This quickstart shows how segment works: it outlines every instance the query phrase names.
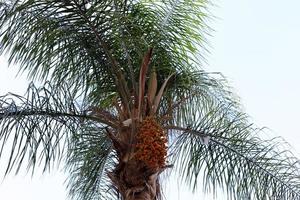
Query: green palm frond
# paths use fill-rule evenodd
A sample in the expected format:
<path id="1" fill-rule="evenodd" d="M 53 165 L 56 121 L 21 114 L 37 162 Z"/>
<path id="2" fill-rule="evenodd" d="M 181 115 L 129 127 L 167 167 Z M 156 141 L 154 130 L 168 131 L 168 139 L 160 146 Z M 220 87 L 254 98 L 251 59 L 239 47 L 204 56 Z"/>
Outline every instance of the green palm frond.
<path id="1" fill-rule="evenodd" d="M 96 89 L 98 93 L 104 93 L 108 94 L 119 90 L 117 86 L 121 88 L 120 84 L 128 84 L 130 88 L 135 85 L 142 55 L 151 46 L 155 48 L 155 55 L 152 62 L 157 69 L 161 83 L 168 75 L 177 70 L 188 69 L 191 56 L 197 54 L 196 48 L 204 43 L 203 28 L 206 27 L 204 21 L 206 1 L 100 1 L 92 1 L 88 9 L 81 10 L 75 1 L 70 1 L 70 4 L 66 4 L 62 1 L 28 1 L 2 1 L 0 19 L 1 27 L 1 52 L 10 52 L 10 62 L 20 63 L 21 70 L 29 73 L 29 77 L 34 78 L 47 79 L 50 75 L 56 84 L 66 79 L 79 87 L 84 87 L 90 90 Z M 193 60 L 199 64 L 198 59 Z M 123 78 L 128 80 L 118 80 Z"/>
<path id="2" fill-rule="evenodd" d="M 170 149 L 171 161 L 177 165 L 177 171 L 184 181 L 195 189 L 199 183 L 204 186 L 205 190 L 216 194 L 222 191 L 228 194 L 228 199 L 300 199 L 300 161 L 284 148 L 284 141 L 278 139 L 268 140 L 262 139 L 262 132 L 250 123 L 247 115 L 242 112 L 236 96 L 231 92 L 225 80 L 214 77 L 217 74 L 212 74 L 202 71 L 196 71 L 188 75 L 182 74 L 178 75 L 174 82 L 174 87 L 168 91 L 163 102 L 160 113 L 163 113 L 163 117 L 168 116 L 174 116 L 164 121 L 166 127 L 169 131 L 171 144 Z M 176 103 L 170 103 L 170 99 L 174 99 Z"/>
<path id="3" fill-rule="evenodd" d="M 198 184 L 203 185 L 205 190 L 216 194 L 222 191 L 228 194 L 228 199 L 300 199 L 300 161 L 284 148 L 285 141 L 276 138 L 271 140 L 262 139 L 263 134 L 249 122 L 247 115 L 242 112 L 236 96 L 231 92 L 225 80 L 218 78 L 218 74 L 201 71 L 196 71 L 187 75 L 183 73 L 178 74 L 170 85 L 177 89 L 169 90 L 163 99 L 160 114 L 166 129 L 169 129 L 170 141 L 170 161 L 176 165 L 177 175 L 195 190 Z"/>
<path id="4" fill-rule="evenodd" d="M 88 123 L 83 125 L 78 133 L 73 135 L 69 144 L 68 153 L 66 157 L 66 172 L 71 174 L 68 180 L 69 195 L 74 199 L 84 199 L 88 200 L 105 199 L 116 199 L 116 193 L 107 176 L 107 172 L 110 171 L 115 164 L 116 158 L 112 149 L 112 145 L 105 128 L 96 125 L 91 123 Z"/>
<path id="5" fill-rule="evenodd" d="M 103 50 L 99 49 L 94 35 L 87 26 L 85 20 L 80 17 L 80 13 L 75 8 L 71 8 L 58 1 L 25 1 L 12 4 L 6 3 L 2 3 L 0 20 L 2 29 L 1 51 L 10 51 L 9 61 L 21 64 L 21 70 L 30 72 L 28 77 L 43 80 L 47 79 L 51 75 L 53 83 L 57 84 L 68 79 L 68 82 L 77 86 L 76 88 L 84 88 L 88 85 L 92 85 L 96 83 L 106 89 L 111 88 L 112 76 L 106 72 L 107 70 L 106 58 L 103 57 Z M 99 15 L 96 19 L 101 20 L 96 24 L 104 24 Z M 100 31 L 107 28 L 101 26 L 97 26 Z"/>
<path id="6" fill-rule="evenodd" d="M 283 141 L 278 139 L 264 140 L 259 137 L 260 132 L 247 122 L 247 118 L 244 114 L 233 112 L 231 106 L 227 107 L 221 105 L 214 110 L 211 106 L 208 110 L 202 107 L 202 113 L 198 112 L 194 114 L 195 121 L 193 125 L 184 128 L 178 127 L 170 127 L 172 135 L 175 135 L 174 142 L 172 146 L 173 158 L 178 165 L 177 169 L 182 178 L 195 188 L 198 181 L 203 185 L 205 190 L 216 194 L 221 191 L 227 193 L 229 199 L 300 199 L 300 182 L 299 178 L 300 172 L 300 161 L 294 157 L 292 153 L 283 148 Z"/>
<path id="7" fill-rule="evenodd" d="M 88 120 L 98 121 L 99 124 L 105 124 L 106 120 L 102 121 L 101 116 L 97 116 L 87 115 L 85 105 L 76 104 L 76 97 L 69 92 L 70 87 L 53 87 L 48 82 L 44 87 L 36 88 L 32 83 L 24 97 L 14 94 L 10 94 L 0 97 L 0 124 L 1 128 L 0 133 L 1 148 L 0 155 L 9 147 L 5 147 L 11 144 L 11 150 L 6 173 L 10 172 L 14 166 L 17 172 L 28 155 L 28 168 L 31 167 L 34 169 L 38 163 L 44 165 L 44 170 L 50 167 L 53 162 L 60 159 L 64 151 L 63 141 L 68 140 L 71 134 L 75 132 L 83 121 Z"/>
<path id="8" fill-rule="evenodd" d="M 164 123 L 167 123 L 183 127 L 189 127 L 194 125 L 201 115 L 205 109 L 208 113 L 210 109 L 214 110 L 221 104 L 229 106 L 230 104 L 232 112 L 241 112 L 238 97 L 231 92 L 231 88 L 227 86 L 227 83 L 221 73 L 210 73 L 203 70 L 195 70 L 193 71 L 183 71 L 176 74 L 169 84 L 165 95 L 161 103 L 160 114 L 163 118 L 165 117 L 169 119 Z"/>

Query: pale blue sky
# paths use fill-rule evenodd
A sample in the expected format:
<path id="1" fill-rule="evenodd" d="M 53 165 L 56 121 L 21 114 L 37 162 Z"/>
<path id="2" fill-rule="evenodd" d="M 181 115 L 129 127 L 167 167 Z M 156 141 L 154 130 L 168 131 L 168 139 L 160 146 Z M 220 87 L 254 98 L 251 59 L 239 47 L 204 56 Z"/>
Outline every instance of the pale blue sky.
<path id="1" fill-rule="evenodd" d="M 287 0 L 283 1 L 275 0 L 222 0 L 212 2 L 217 5 L 210 11 L 217 17 L 210 25 L 216 30 L 209 39 L 211 54 L 207 56 L 207 62 L 205 70 L 222 72 L 228 79 L 230 84 L 241 98 L 245 111 L 251 116 L 253 121 L 259 126 L 268 126 L 272 131 L 269 136 L 282 136 L 293 146 L 293 150 L 299 157 L 300 151 L 300 133 L 299 129 L 300 99 L 300 67 L 300 0 Z M 63 184 L 64 178 L 58 171 L 43 177 L 39 174 L 32 179 L 28 176 L 8 177 L 0 186 L 0 200 L 7 200 L 66 200 L 66 195 Z M 25 79 L 21 78 L 14 79 L 13 68 L 6 69 L 6 64 L 1 58 L 0 73 L 0 95 L 10 91 L 17 93 L 23 93 L 27 86 Z M 166 190 L 166 196 L 173 200 L 182 199 L 203 199 L 198 195 L 190 196 L 185 188 L 178 193 L 179 189 L 173 181 L 170 188 Z"/>

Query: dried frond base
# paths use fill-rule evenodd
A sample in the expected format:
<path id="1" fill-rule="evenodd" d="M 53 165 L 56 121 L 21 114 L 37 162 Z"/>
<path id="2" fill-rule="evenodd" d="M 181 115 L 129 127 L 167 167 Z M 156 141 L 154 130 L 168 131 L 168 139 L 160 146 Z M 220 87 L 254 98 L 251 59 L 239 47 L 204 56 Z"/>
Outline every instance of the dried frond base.
<path id="1" fill-rule="evenodd" d="M 154 173 L 150 175 L 150 171 L 145 168 L 139 161 L 133 159 L 126 163 L 121 161 L 112 172 L 109 172 L 108 175 L 111 180 L 113 184 L 117 188 L 117 192 L 121 195 L 123 200 L 160 200 L 161 198 L 160 190 L 160 186 L 158 178 L 159 172 Z"/>

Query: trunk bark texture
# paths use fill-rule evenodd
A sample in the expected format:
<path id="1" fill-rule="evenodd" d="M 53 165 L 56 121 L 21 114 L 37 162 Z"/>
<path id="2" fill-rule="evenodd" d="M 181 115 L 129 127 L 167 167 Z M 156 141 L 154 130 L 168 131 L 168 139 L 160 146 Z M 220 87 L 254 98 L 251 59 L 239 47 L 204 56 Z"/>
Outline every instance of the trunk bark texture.
<path id="1" fill-rule="evenodd" d="M 126 163 L 120 162 L 112 173 L 109 173 L 109 177 L 110 177 L 112 181 L 120 195 L 122 200 L 156 200 L 160 199 L 160 187 L 158 177 L 158 172 L 151 172 L 145 168 L 142 163 L 135 160 L 132 160 Z"/>

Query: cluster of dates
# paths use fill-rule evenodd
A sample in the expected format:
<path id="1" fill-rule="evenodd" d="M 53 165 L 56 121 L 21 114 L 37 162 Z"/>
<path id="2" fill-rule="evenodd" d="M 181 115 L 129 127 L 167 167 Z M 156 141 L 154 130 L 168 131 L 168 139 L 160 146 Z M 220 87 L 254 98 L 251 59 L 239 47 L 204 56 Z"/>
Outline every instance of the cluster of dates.
<path id="1" fill-rule="evenodd" d="M 154 117 L 146 117 L 141 123 L 137 136 L 136 153 L 135 152 L 136 159 L 142 161 L 148 168 L 153 169 L 157 169 L 165 167 L 167 152 L 167 139 L 166 135 L 164 131 L 157 121 L 156 121 Z"/>

